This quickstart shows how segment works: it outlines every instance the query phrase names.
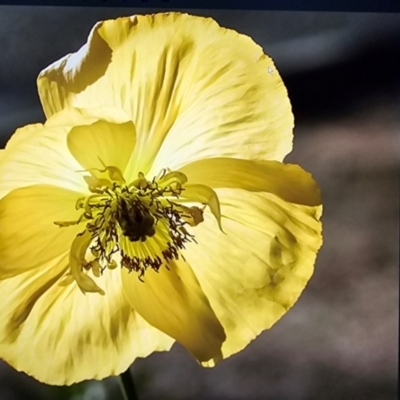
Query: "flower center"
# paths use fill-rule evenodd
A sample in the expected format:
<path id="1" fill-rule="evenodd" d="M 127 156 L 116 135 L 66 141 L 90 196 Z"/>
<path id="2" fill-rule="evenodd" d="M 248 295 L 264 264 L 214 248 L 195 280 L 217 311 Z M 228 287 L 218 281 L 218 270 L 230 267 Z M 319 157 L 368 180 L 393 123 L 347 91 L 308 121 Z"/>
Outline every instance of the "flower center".
<path id="1" fill-rule="evenodd" d="M 170 260 L 179 258 L 179 251 L 185 248 L 185 243 L 195 241 L 194 236 L 189 233 L 185 226 L 195 226 L 203 221 L 203 209 L 195 206 L 188 207 L 178 203 L 187 179 L 181 172 L 163 170 L 149 182 L 141 172 L 134 182 L 127 184 L 120 170 L 113 166 L 106 166 L 103 170 L 89 169 L 90 176 L 83 176 L 92 194 L 78 199 L 75 208 L 82 211 L 81 217 L 75 222 L 56 221 L 55 224 L 61 227 L 67 227 L 75 224 L 86 223 L 85 230 L 76 237 L 71 247 L 69 271 L 60 284 L 65 285 L 76 281 L 83 292 L 95 292 L 104 293 L 89 275 L 99 277 L 107 269 L 114 269 L 119 265 L 137 273 L 141 281 L 148 267 L 158 271 L 163 264 L 166 266 Z"/>

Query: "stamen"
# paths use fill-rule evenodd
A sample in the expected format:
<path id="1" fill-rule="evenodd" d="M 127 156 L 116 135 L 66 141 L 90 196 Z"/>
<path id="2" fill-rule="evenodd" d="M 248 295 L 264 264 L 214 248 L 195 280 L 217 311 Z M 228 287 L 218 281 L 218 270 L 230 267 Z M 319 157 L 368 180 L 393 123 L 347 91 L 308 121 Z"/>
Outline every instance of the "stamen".
<path id="1" fill-rule="evenodd" d="M 187 178 L 183 173 L 166 169 L 162 170 L 158 176 L 149 181 L 141 172 L 132 183 L 127 184 L 120 170 L 113 166 L 108 166 L 100 159 L 104 169 L 93 168 L 86 170 L 91 176 L 83 176 L 93 194 L 78 199 L 75 206 L 76 210 L 82 210 L 82 214 L 78 221 L 58 221 L 54 223 L 61 227 L 66 227 L 82 223 L 86 224 L 83 232 L 74 239 L 71 247 L 69 263 L 70 272 L 63 277 L 59 285 L 66 285 L 75 280 L 83 293 L 88 292 L 96 292 L 104 294 L 104 292 L 88 274 L 91 273 L 94 278 L 100 277 L 107 269 L 112 270 L 119 266 L 135 272 L 142 282 L 148 267 L 157 271 L 163 266 L 167 267 L 169 261 L 178 259 L 187 242 L 196 242 L 194 236 L 188 232 L 187 226 L 195 227 L 204 220 L 203 209 L 195 206 L 187 207 L 178 203 Z M 86 260 L 86 255 L 90 257 L 90 261 Z M 103 175 L 108 173 L 108 179 Z"/>

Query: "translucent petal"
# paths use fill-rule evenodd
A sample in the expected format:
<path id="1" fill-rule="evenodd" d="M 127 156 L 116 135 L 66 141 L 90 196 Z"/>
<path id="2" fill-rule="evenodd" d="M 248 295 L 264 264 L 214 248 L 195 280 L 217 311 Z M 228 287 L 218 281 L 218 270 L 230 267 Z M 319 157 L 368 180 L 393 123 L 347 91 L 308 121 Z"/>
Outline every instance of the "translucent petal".
<path id="1" fill-rule="evenodd" d="M 47 185 L 34 185 L 14 190 L 0 200 L 0 279 L 20 274 L 28 270 L 40 267 L 44 263 L 49 261 L 63 253 L 69 249 L 75 236 L 83 230 L 82 226 L 73 225 L 65 228 L 60 227 L 54 224 L 55 221 L 77 221 L 82 213 L 75 210 L 75 204 L 81 194 L 63 188 Z"/>
<path id="2" fill-rule="evenodd" d="M 300 166 L 291 164 L 285 164 L 273 161 L 258 161 L 222 158 L 200 160 L 183 166 L 180 170 L 187 176 L 190 183 L 200 183 L 208 186 L 212 188 L 238 188 L 256 192 L 269 192 L 274 194 L 287 201 L 299 204 L 314 206 L 321 204 L 321 196 L 319 188 L 310 173 L 303 170 Z"/>
<path id="3" fill-rule="evenodd" d="M 131 176 L 126 177 L 131 182 L 141 170 L 144 174 L 156 175 L 162 168 L 169 167 L 173 170 L 185 164 L 202 158 L 223 157 L 282 160 L 292 147 L 293 116 L 286 89 L 271 59 L 248 37 L 231 30 L 222 28 L 212 19 L 177 13 L 141 15 L 102 22 L 95 25 L 89 36 L 87 44 L 76 53 L 67 56 L 46 68 L 38 77 L 39 94 L 47 117 L 70 105 L 83 108 L 111 106 L 122 109 L 129 115 L 137 129 L 137 145 L 128 165 Z"/>
<path id="4" fill-rule="evenodd" d="M 80 175 L 75 172 L 73 172 L 81 168 L 68 150 L 66 143 L 66 138 L 69 128 L 65 126 L 59 126 L 47 127 L 41 124 L 32 124 L 19 129 L 14 134 L 8 142 L 4 151 L 0 165 L 0 198 L 4 196 L 15 188 L 37 184 L 42 184 L 55 185 L 79 192 L 83 192 L 87 191 L 87 186 Z"/>
<path id="5" fill-rule="evenodd" d="M 219 231 L 215 218 L 206 210 L 204 223 L 189 231 L 195 235 L 198 245 L 190 242 L 183 254 L 193 270 L 225 331 L 227 338 L 222 347 L 222 353 L 225 358 L 243 349 L 254 338 L 277 322 L 295 303 L 312 275 L 317 252 L 322 243 L 320 222 L 321 206 L 304 206 L 286 202 L 269 193 L 256 193 L 238 189 L 216 189 L 221 202 L 222 222 L 226 235 Z"/>
<path id="6" fill-rule="evenodd" d="M 140 281 L 136 273 L 129 273 L 123 268 L 122 278 L 125 295 L 135 310 L 150 324 L 172 337 L 180 343 L 200 361 L 206 361 L 212 359 L 220 360 L 221 352 L 221 345 L 225 338 L 224 332 L 200 286 L 189 265 L 182 260 L 169 262 L 169 270 L 162 266 L 158 273 L 151 269 L 147 270 L 144 276 L 144 282 Z"/>
<path id="7" fill-rule="evenodd" d="M 209 206 L 212 213 L 217 220 L 219 225 L 220 229 L 222 229 L 221 224 L 221 214 L 219 200 L 217 195 L 215 191 L 208 186 L 200 184 L 186 184 L 179 200 L 186 199 L 190 201 L 200 202 Z"/>
<path id="8" fill-rule="evenodd" d="M 96 168 L 102 170 L 106 166 L 116 166 L 123 173 L 133 150 L 135 145 L 136 134 L 134 124 L 130 121 L 120 124 L 112 123 L 102 120 L 100 120 L 90 125 L 85 126 L 81 125 L 73 128 L 68 135 L 67 141 L 69 150 L 84 169 Z"/>
<path id="9" fill-rule="evenodd" d="M 101 379 L 124 372 L 137 357 L 145 357 L 154 351 L 169 350 L 173 342 L 171 338 L 151 326 L 133 310 L 124 297 L 122 291 L 121 275 L 119 270 L 107 271 L 99 278 L 95 278 L 99 285 L 105 289 L 106 295 L 102 296 L 93 293 L 83 294 L 75 283 L 65 286 L 58 285 L 69 261 L 67 253 L 34 270 L 0 282 L 0 290 L 2 294 L 2 307 L 0 307 L 0 352 L 2 359 L 19 371 L 23 371 L 39 380 L 48 384 L 67 385 L 87 379 Z"/>

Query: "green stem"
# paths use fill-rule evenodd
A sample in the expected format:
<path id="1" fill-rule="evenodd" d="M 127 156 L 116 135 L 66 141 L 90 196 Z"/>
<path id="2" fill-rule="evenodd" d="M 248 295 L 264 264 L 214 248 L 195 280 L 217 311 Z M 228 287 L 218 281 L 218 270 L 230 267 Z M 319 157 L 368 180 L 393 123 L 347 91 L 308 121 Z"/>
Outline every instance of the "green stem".
<path id="1" fill-rule="evenodd" d="M 137 396 L 133 378 L 128 367 L 128 369 L 119 376 L 119 380 L 124 400 L 138 400 L 138 396 Z"/>

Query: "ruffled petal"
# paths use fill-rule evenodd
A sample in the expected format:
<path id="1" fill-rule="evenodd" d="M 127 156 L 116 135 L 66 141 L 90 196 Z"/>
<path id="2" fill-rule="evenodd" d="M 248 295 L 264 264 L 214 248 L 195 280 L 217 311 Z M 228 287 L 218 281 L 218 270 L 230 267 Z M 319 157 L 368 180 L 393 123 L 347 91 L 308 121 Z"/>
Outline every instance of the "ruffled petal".
<path id="1" fill-rule="evenodd" d="M 79 225 L 74 225 L 62 228 L 53 223 L 59 221 L 78 221 L 81 212 L 76 211 L 75 206 L 77 200 L 81 195 L 68 189 L 47 185 L 35 185 L 13 190 L 0 200 L 0 279 L 4 279 L 38 267 L 63 253 L 69 249 L 75 236 L 84 229 Z"/>
<path id="2" fill-rule="evenodd" d="M 90 293 L 84 296 L 76 284 L 61 286 L 57 284 L 68 266 L 68 254 L 64 254 L 37 269 L 0 282 L 0 291 L 2 295 L 2 307 L 0 307 L 0 357 L 16 369 L 27 373 L 42 382 L 55 385 L 67 385 L 87 379 L 101 379 L 124 372 L 137 357 L 145 357 L 155 351 L 169 350 L 173 342 L 171 338 L 151 326 L 133 310 L 123 296 L 120 270 L 106 271 L 104 275 L 95 279 L 107 291 L 105 296 Z"/>
<path id="3" fill-rule="evenodd" d="M 70 153 L 66 145 L 66 138 L 69 128 L 65 126 L 57 126 L 47 127 L 41 124 L 32 124 L 19 129 L 15 132 L 8 142 L 1 158 L 0 169 L 0 198 L 4 197 L 7 193 L 16 188 L 37 184 L 45 184 L 58 186 L 79 192 L 83 192 L 87 191 L 87 186 L 81 176 L 75 172 L 81 168 L 80 166 Z"/>
<path id="4" fill-rule="evenodd" d="M 224 332 L 189 265 L 183 259 L 170 262 L 168 271 L 164 266 L 157 272 L 151 269 L 146 270 L 143 283 L 135 273 L 129 273 L 123 268 L 122 279 L 125 294 L 132 306 L 147 322 L 175 339 L 180 343 L 200 361 L 207 361 L 211 359 L 219 360 L 221 356 L 221 345 L 225 338 Z"/>
<path id="5" fill-rule="evenodd" d="M 225 331 L 227 338 L 222 347 L 222 353 L 224 358 L 238 352 L 263 331 L 268 329 L 282 317 L 295 303 L 312 275 L 316 254 L 322 243 L 320 218 L 321 206 L 309 207 L 286 202 L 269 193 L 256 193 L 238 189 L 216 189 L 221 202 L 222 222 L 226 235 L 220 232 L 215 218 L 206 210 L 204 223 L 189 231 L 194 234 L 198 244 L 188 243 L 183 255 L 191 266 L 202 288 Z"/>
<path id="6" fill-rule="evenodd" d="M 303 170 L 300 166 L 291 164 L 285 164 L 274 161 L 258 161 L 222 158 L 214 158 L 210 159 L 200 160 L 184 166 L 179 170 L 186 175 L 189 183 L 200 183 L 208 186 L 212 188 L 237 188 L 255 192 L 267 192 L 275 194 L 284 200 L 293 203 L 314 206 L 321 204 L 321 196 L 319 188 L 310 173 Z"/>
<path id="7" fill-rule="evenodd" d="M 281 161 L 292 149 L 292 139 L 293 117 L 286 89 L 271 59 L 248 37 L 231 30 L 222 28 L 212 19 L 177 13 L 167 13 L 123 18 L 97 23 L 91 32 L 87 44 L 76 53 L 67 56 L 42 71 L 38 78 L 39 94 L 47 117 L 68 106 L 87 108 L 109 106 L 123 109 L 135 124 L 137 132 L 137 145 L 128 165 L 131 175 L 127 178 L 132 181 L 140 171 L 146 174 L 155 175 L 164 167 L 175 169 L 194 160 L 215 157 L 233 157 L 245 159 L 268 159 Z"/>
<path id="8" fill-rule="evenodd" d="M 104 23 L 99 21 L 90 32 L 87 43 L 76 53 L 69 54 L 54 63 L 39 74 L 37 81 L 39 94 L 43 109 L 47 118 L 67 107 L 69 102 L 68 98 L 72 95 L 80 92 L 97 81 L 102 76 L 103 76 L 111 61 L 112 55 L 112 50 L 99 33 L 99 29 Z M 85 108 L 90 108 L 88 104 Z"/>

